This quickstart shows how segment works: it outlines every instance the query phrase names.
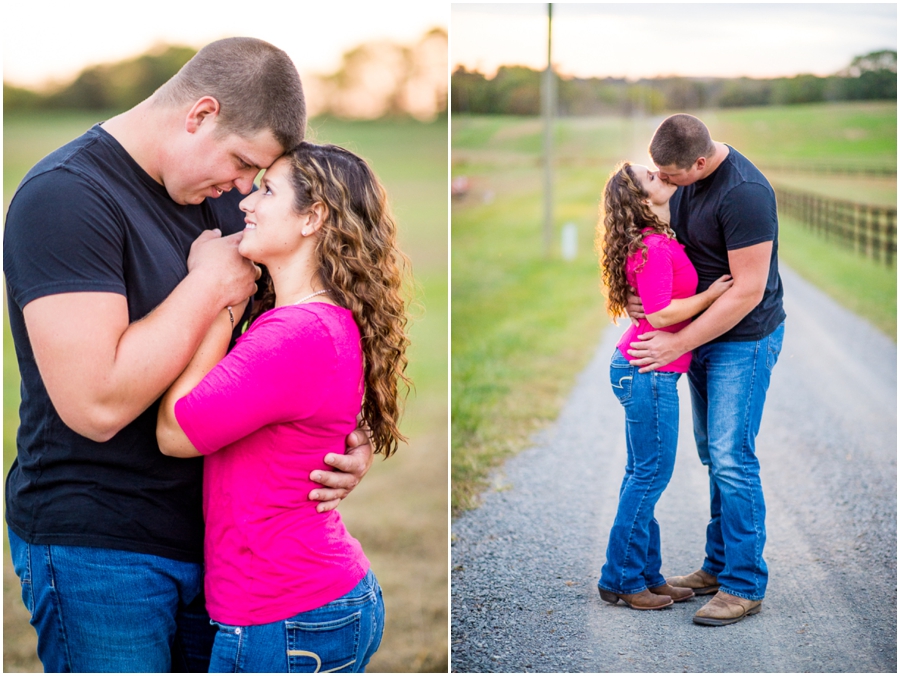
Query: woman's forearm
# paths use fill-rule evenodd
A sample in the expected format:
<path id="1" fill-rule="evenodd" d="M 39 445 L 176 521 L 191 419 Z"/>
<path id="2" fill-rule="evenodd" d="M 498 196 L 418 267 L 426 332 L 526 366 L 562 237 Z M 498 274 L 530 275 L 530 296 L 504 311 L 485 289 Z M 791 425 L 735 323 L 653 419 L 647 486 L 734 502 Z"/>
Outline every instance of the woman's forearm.
<path id="1" fill-rule="evenodd" d="M 692 318 L 707 309 L 715 299 L 709 292 L 705 291 L 685 299 L 672 299 L 668 306 L 657 312 L 645 315 L 648 321 L 656 329 L 663 328 Z"/>
<path id="2" fill-rule="evenodd" d="M 163 454 L 176 457 L 195 457 L 200 455 L 184 432 L 176 419 L 174 410 L 176 402 L 192 391 L 226 354 L 232 333 L 231 319 L 227 310 L 223 310 L 216 318 L 188 365 L 163 396 L 158 413 L 157 428 L 157 440 Z"/>

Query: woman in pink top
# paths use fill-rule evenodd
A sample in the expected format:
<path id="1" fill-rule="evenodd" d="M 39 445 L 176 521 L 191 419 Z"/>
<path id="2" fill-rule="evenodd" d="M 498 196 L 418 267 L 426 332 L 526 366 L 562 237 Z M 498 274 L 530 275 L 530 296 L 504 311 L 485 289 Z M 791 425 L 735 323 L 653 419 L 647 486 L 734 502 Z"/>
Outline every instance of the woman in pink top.
<path id="1" fill-rule="evenodd" d="M 663 608 L 693 596 L 693 590 L 669 586 L 660 572 L 661 564 L 659 526 L 653 511 L 673 472 L 677 441 L 679 408 L 676 385 L 681 373 L 687 372 L 691 357 L 689 352 L 659 370 L 642 373 L 628 362 L 627 348 L 638 335 L 654 330 L 678 332 L 732 285 L 730 276 L 723 276 L 702 294 L 696 294 L 698 275 L 669 226 L 669 199 L 676 189 L 644 166 L 623 162 L 605 184 L 603 229 L 598 227 L 602 253 L 603 280 L 608 289 L 607 308 L 612 319 L 625 316 L 628 296 L 634 289 L 643 303 L 646 316 L 638 325 L 631 325 L 617 345 L 610 363 L 611 387 L 626 411 L 627 462 L 617 513 L 610 534 L 606 556 L 598 586 L 601 598 L 615 605 L 621 599 L 632 608 L 642 610 Z"/>
<path id="2" fill-rule="evenodd" d="M 385 192 L 365 162 L 342 148 L 303 143 L 266 170 L 259 188 L 240 203 L 247 223 L 238 251 L 268 271 L 269 288 L 254 308 L 249 327 L 226 356 L 234 319 L 241 316 L 244 307 L 226 308 L 160 406 L 157 434 L 162 453 L 182 457 L 204 455 L 205 581 L 207 608 L 217 630 L 210 666 L 210 672 L 362 671 L 380 643 L 385 618 L 381 592 L 359 543 L 345 530 L 338 511 L 320 512 L 309 499 L 311 471 L 326 469 L 325 454 L 344 452 L 344 437 L 357 426 L 358 415 L 369 429 L 374 450 L 391 456 L 402 437 L 398 428 L 400 385 L 406 383 L 405 307 L 400 292 L 406 260 L 396 245 L 395 226 L 388 209 Z"/>

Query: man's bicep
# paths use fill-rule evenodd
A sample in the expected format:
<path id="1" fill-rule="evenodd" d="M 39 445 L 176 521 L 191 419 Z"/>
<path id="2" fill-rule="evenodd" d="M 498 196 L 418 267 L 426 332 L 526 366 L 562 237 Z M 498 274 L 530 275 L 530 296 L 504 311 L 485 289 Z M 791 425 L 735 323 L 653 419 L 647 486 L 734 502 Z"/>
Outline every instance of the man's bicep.
<path id="1" fill-rule="evenodd" d="M 762 298 L 768 279 L 773 245 L 772 241 L 768 241 L 728 251 L 729 268 L 734 281 L 735 288 L 750 293 L 757 293 Z"/>
<path id="2" fill-rule="evenodd" d="M 113 366 L 119 341 L 129 325 L 127 301 L 124 296 L 116 293 L 90 292 L 76 292 L 45 296 L 29 302 L 23 309 L 25 323 L 34 356 L 43 381 L 53 404 L 64 421 L 72 427 L 84 413 L 81 409 L 102 393 Z"/>

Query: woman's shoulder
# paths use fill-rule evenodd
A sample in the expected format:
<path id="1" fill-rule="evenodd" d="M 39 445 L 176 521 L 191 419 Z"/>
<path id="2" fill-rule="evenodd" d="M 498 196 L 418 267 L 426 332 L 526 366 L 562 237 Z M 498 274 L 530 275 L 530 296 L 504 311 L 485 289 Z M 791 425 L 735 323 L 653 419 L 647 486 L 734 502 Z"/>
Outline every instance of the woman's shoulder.
<path id="1" fill-rule="evenodd" d="M 253 324 L 244 335 L 256 332 L 259 337 L 267 336 L 288 343 L 299 341 L 309 346 L 310 341 L 318 340 L 333 343 L 350 334 L 352 339 L 359 340 L 359 332 L 351 312 L 345 308 L 327 303 L 314 303 L 295 305 L 287 305 L 274 308 L 262 314 Z"/>
<path id="2" fill-rule="evenodd" d="M 643 235 L 643 243 L 649 248 L 669 248 L 675 244 L 676 244 L 676 240 L 672 237 L 665 234 L 653 232 L 649 232 Z"/>

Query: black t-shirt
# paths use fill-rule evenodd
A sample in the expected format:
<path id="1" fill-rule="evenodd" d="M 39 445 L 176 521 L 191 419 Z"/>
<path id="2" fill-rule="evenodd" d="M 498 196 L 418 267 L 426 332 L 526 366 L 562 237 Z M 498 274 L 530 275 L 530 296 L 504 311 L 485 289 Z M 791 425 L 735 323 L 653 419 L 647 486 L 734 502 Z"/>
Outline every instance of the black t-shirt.
<path id="1" fill-rule="evenodd" d="M 782 284 L 778 270 L 778 223 L 775 193 L 768 181 L 752 163 L 729 146 L 729 154 L 711 175 L 691 185 L 679 188 L 670 199 L 671 225 L 698 274 L 698 293 L 704 291 L 719 277 L 730 272 L 727 252 L 765 242 L 773 242 L 768 278 L 763 298 L 759 304 L 732 329 L 710 342 L 753 341 L 764 338 L 777 328 L 785 318 Z"/>
<path id="2" fill-rule="evenodd" d="M 10 321 L 21 378 L 21 402 L 16 458 L 6 480 L 7 523 L 18 536 L 31 543 L 113 548 L 196 562 L 202 561 L 203 524 L 201 508 L 202 460 L 169 458 L 159 452 L 155 435 L 158 401 L 106 443 L 97 443 L 76 433 L 63 423 L 50 400 L 39 373 L 25 327 L 22 309 L 36 298 L 70 292 L 110 292 L 126 295 L 130 322 L 140 319 L 161 304 L 186 275 L 190 245 L 203 230 L 219 227 L 226 235 L 244 228 L 237 190 L 196 205 L 179 205 L 128 154 L 114 138 L 98 125 L 42 160 L 25 176 L 11 203 L 6 220 L 3 251 Z"/>

